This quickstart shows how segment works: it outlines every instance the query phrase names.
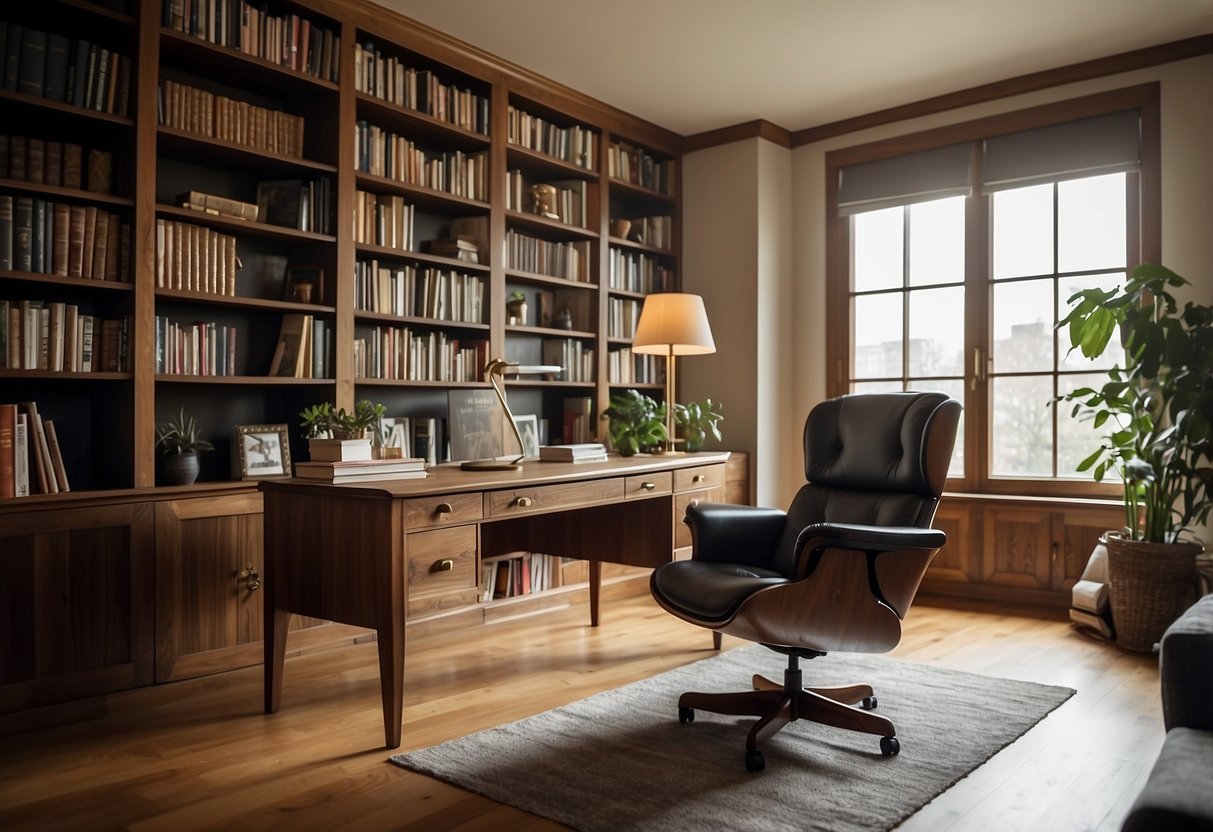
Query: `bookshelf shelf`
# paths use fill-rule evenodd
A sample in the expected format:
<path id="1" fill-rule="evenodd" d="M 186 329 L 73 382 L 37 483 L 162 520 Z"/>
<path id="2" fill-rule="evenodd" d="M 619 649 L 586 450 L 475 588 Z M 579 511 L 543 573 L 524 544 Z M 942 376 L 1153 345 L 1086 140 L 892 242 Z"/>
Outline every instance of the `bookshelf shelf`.
<path id="1" fill-rule="evenodd" d="M 357 92 L 355 96 L 359 117 L 368 119 L 381 127 L 409 134 L 419 141 L 430 142 L 465 150 L 486 150 L 491 144 L 490 137 L 441 120 L 422 112 L 399 105 L 363 92 Z"/>
<path id="2" fill-rule="evenodd" d="M 514 226 L 568 239 L 598 239 L 599 234 L 589 228 L 585 228 L 534 214 L 530 214 L 518 211 L 506 211 L 507 222 Z"/>
<path id="3" fill-rule="evenodd" d="M 572 288 L 590 290 L 596 290 L 599 286 L 595 283 L 570 280 L 527 271 L 512 269 L 506 269 L 505 274 L 511 281 L 515 280 L 538 285 L 548 285 L 563 288 Z"/>
<path id="4" fill-rule="evenodd" d="M 184 301 L 192 303 L 231 307 L 247 309 L 283 312 L 296 312 L 319 315 L 332 315 L 337 311 L 335 307 L 316 304 L 309 304 L 240 296 L 231 296 L 184 290 L 157 288 L 155 294 L 158 300 Z"/>
<path id="5" fill-rule="evenodd" d="M 614 247 L 623 248 L 632 250 L 664 258 L 676 259 L 679 256 L 674 251 L 667 249 L 659 248 L 612 236 L 609 239 L 609 244 Z"/>
<path id="6" fill-rule="evenodd" d="M 355 378 L 354 385 L 361 387 L 410 388 L 408 387 L 442 389 L 461 389 L 484 388 L 488 387 L 487 383 L 479 382 L 389 379 Z"/>
<path id="7" fill-rule="evenodd" d="M 601 178 L 596 170 L 590 170 L 542 152 L 511 144 L 507 148 L 507 159 L 511 167 L 518 167 L 537 176 L 547 178 L 578 178 L 596 182 Z"/>
<path id="8" fill-rule="evenodd" d="M 460 271 L 483 272 L 490 272 L 489 266 L 482 264 L 470 263 L 452 258 L 445 257 L 422 252 L 408 251 L 362 243 L 356 243 L 355 248 L 358 253 L 371 255 L 396 260 L 408 260 Z"/>
<path id="9" fill-rule="evenodd" d="M 262 178 L 275 178 L 295 176 L 337 175 L 337 166 L 302 158 L 260 150 L 166 126 L 160 125 L 157 129 L 157 151 L 162 156 L 173 157 L 196 163 L 208 163 L 253 172 Z"/>
<path id="10" fill-rule="evenodd" d="M 374 323 L 383 323 L 397 325 L 413 325 L 470 331 L 487 332 L 491 329 L 489 324 L 456 321 L 417 316 L 399 316 L 388 313 L 382 313 L 362 311 L 355 311 L 355 321 Z"/>
<path id="11" fill-rule="evenodd" d="M 133 27 L 136 22 L 132 15 L 102 6 L 87 0 L 57 0 L 58 5 L 93 16 L 94 18 L 111 21 L 124 27 Z"/>
<path id="12" fill-rule="evenodd" d="M 207 226 L 228 233 L 289 241 L 302 241 L 331 243 L 336 241 L 336 237 L 322 234 L 263 223 L 236 219 L 231 219 L 201 211 L 161 204 L 156 206 L 157 215 L 197 225 Z"/>
<path id="13" fill-rule="evenodd" d="M 646 293 L 613 288 L 608 288 L 608 292 L 611 297 L 617 297 L 623 299 L 643 300 L 647 296 Z"/>
<path id="14" fill-rule="evenodd" d="M 134 374 L 130 372 L 78 372 L 35 370 L 7 369 L 0 369 L 0 378 L 64 382 L 70 381 L 75 382 L 79 381 L 118 382 L 130 381 L 134 378 Z"/>
<path id="15" fill-rule="evenodd" d="M 290 386 L 309 386 L 314 387 L 334 384 L 334 380 L 329 378 L 315 378 L 281 377 L 249 375 L 222 376 L 172 374 L 156 374 L 155 378 L 156 384 L 201 385 L 217 385 Z"/>
<path id="16" fill-rule="evenodd" d="M 440 190 L 413 185 L 394 179 L 361 172 L 357 172 L 356 181 L 360 189 L 383 193 L 394 193 L 404 195 L 412 203 L 436 212 L 462 215 L 470 211 L 486 212 L 491 208 L 489 203 L 452 194 Z"/>
<path id="17" fill-rule="evenodd" d="M 132 208 L 135 203 L 134 199 L 75 188 L 71 188 L 21 180 L 5 179 L 0 179 L 0 189 L 15 191 L 49 197 L 62 197 L 74 202 L 86 202 L 118 208 Z"/>
<path id="18" fill-rule="evenodd" d="M 40 284 L 65 287 L 92 292 L 134 292 L 134 285 L 129 282 L 79 278 L 4 269 L 0 269 L 0 279 L 35 284 Z"/>
<path id="19" fill-rule="evenodd" d="M 620 194 L 653 201 L 668 207 L 678 204 L 675 196 L 650 189 L 616 178 L 609 178 L 609 184 L 613 194 Z"/>
<path id="20" fill-rule="evenodd" d="M 107 127 L 130 128 L 135 126 L 134 119 L 113 115 L 105 112 L 89 109 L 8 90 L 0 90 L 0 102 L 23 107 L 60 117 L 69 117 L 73 120 L 84 119 Z"/>
<path id="21" fill-rule="evenodd" d="M 277 96 L 289 97 L 322 94 L 336 95 L 339 89 L 338 84 L 278 64 L 266 59 L 243 53 L 231 47 L 217 45 L 168 28 L 161 28 L 160 33 L 160 49 L 163 57 L 186 66 L 206 66 L 208 77 L 240 87 L 256 86 Z"/>
<path id="22" fill-rule="evenodd" d="M 591 340 L 597 337 L 595 333 L 587 331 L 571 330 L 537 326 L 507 325 L 505 329 L 507 333 L 564 338 L 573 338 L 587 340 Z"/>

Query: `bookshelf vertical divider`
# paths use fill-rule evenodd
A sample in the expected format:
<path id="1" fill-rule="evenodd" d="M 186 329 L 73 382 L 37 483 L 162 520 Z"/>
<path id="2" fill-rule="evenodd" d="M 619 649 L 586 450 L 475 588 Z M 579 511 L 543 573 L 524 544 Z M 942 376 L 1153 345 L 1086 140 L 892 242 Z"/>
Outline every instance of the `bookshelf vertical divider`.
<path id="1" fill-rule="evenodd" d="M 355 137 L 352 129 L 357 117 L 354 72 L 354 60 L 357 29 L 347 21 L 341 26 L 340 51 L 338 123 L 343 126 L 338 132 L 338 166 L 336 196 L 336 281 L 334 302 L 336 307 L 335 348 L 336 384 L 334 405 L 352 412 L 355 402 L 353 345 L 355 337 L 354 269 L 357 254 L 349 220 L 354 216 L 356 191 L 355 170 L 353 166 Z"/>

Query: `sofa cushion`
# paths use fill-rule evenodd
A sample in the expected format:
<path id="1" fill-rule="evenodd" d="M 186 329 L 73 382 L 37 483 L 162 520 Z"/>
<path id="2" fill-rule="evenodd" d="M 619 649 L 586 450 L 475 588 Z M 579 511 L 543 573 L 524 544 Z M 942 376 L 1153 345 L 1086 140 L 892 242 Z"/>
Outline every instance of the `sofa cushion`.
<path id="1" fill-rule="evenodd" d="M 1151 772 L 1145 787 L 1134 804 L 1122 828 L 1122 832 L 1213 832 L 1213 790 L 1210 786 L 1209 774 L 1213 761 L 1213 733 L 1179 727 L 1168 732 L 1160 755 Z"/>
<path id="2" fill-rule="evenodd" d="M 1169 730 L 1176 727 L 1185 727 L 1213 731 L 1213 595 L 1206 595 L 1187 610 L 1167 630 L 1162 640 L 1160 651 L 1160 675 L 1165 727 Z"/>

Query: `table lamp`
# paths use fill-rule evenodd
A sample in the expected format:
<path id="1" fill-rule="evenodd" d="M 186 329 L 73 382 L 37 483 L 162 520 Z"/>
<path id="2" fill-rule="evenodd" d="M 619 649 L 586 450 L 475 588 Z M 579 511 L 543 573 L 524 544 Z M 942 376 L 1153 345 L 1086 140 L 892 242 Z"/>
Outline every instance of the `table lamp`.
<path id="1" fill-rule="evenodd" d="M 518 443 L 520 454 L 516 459 L 510 460 L 488 459 L 468 460 L 461 463 L 461 469 L 478 471 L 495 470 L 519 470 L 525 457 L 525 446 L 521 435 L 507 402 L 503 387 L 503 379 L 506 374 L 521 375 L 564 372 L 561 365 L 525 365 L 498 358 L 489 361 L 484 370 L 485 379 L 490 383 L 504 412 L 508 423 Z"/>
<path id="2" fill-rule="evenodd" d="M 676 356 L 714 353 L 716 349 L 702 298 L 697 295 L 685 293 L 654 293 L 645 298 L 632 346 L 633 353 L 666 355 L 666 385 L 665 400 L 667 412 L 667 442 L 663 454 L 680 454 L 675 448 L 675 410 L 674 405 L 676 365 Z"/>

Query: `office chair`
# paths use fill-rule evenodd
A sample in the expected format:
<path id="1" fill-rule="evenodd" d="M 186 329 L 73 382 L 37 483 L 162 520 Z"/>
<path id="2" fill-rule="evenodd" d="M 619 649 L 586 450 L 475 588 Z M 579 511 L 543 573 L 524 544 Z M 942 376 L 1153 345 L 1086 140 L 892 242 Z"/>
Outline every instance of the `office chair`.
<path id="1" fill-rule="evenodd" d="M 684 620 L 711 630 L 718 650 L 723 632 L 756 642 L 788 657 L 782 685 L 755 674 L 752 690 L 735 693 L 684 693 L 678 701 L 681 722 L 693 722 L 695 710 L 759 717 L 747 737 L 745 760 L 747 771 L 761 771 L 766 765 L 758 746 L 791 722 L 802 719 L 881 736 L 880 750 L 887 757 L 901 750 L 892 721 L 872 712 L 878 702 L 870 685 L 859 684 L 838 688 L 804 688 L 798 660 L 818 658 L 831 651 L 878 653 L 890 651 L 900 640 L 901 624 L 932 557 L 947 540 L 943 532 L 930 528 L 945 480 L 961 411 L 960 404 L 939 393 L 886 393 L 843 396 L 820 403 L 809 414 L 804 431 L 806 482 L 787 511 L 760 507 L 702 503 L 688 507 L 685 520 L 692 530 L 693 558 L 660 565 L 651 576 L 651 592 L 663 609 Z"/>

